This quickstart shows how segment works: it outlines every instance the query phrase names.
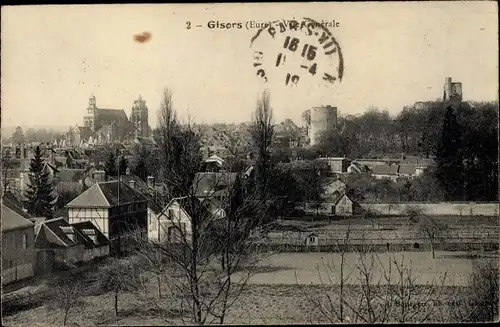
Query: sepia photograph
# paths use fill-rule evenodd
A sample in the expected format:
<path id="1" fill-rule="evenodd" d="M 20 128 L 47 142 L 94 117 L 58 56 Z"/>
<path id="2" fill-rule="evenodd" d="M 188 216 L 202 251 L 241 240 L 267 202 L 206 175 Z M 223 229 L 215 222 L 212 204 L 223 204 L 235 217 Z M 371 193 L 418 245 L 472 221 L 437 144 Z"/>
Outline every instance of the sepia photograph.
<path id="1" fill-rule="evenodd" d="M 110 326 L 479 323 L 499 321 L 499 72 L 498 3 L 493 1 L 353 2 L 40 5 L 1 6 L 1 313 L 2 326 Z"/>

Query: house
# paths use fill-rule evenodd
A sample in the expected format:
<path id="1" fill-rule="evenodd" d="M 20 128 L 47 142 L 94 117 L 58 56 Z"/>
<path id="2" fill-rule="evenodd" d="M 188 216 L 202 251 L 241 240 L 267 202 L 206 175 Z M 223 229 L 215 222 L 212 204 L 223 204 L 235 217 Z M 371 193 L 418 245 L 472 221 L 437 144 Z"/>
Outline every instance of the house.
<path id="1" fill-rule="evenodd" d="M 34 276 L 35 247 L 34 244 L 34 225 L 33 223 L 2 203 L 1 208 L 1 221 L 2 243 L 2 285 L 17 281 Z"/>
<path id="2" fill-rule="evenodd" d="M 195 197 L 181 197 L 172 199 L 160 212 L 153 216 L 148 216 L 148 240 L 155 242 L 161 242 L 177 243 L 185 241 L 191 243 L 192 222 L 192 218 L 189 212 L 195 212 L 201 217 L 205 217 L 209 220 L 212 221 L 226 217 L 225 211 L 221 208 L 221 204 L 215 199 L 205 199 L 201 200 Z"/>
<path id="3" fill-rule="evenodd" d="M 349 198 L 344 192 L 339 198 L 334 201 L 329 200 L 321 202 L 304 202 L 304 212 L 309 215 L 325 215 L 330 216 L 334 215 L 339 216 L 352 216 L 355 210 L 356 203 Z"/>
<path id="4" fill-rule="evenodd" d="M 205 171 L 208 172 L 218 172 L 222 169 L 223 169 L 226 164 L 226 163 L 223 159 L 218 156 L 214 154 L 214 155 L 205 160 Z"/>
<path id="5" fill-rule="evenodd" d="M 107 256 L 110 251 L 110 242 L 90 221 L 74 224 L 70 224 L 62 217 L 50 219 L 37 220 L 35 228 L 36 268 L 38 274 L 48 273 L 60 267 L 69 266 L 90 261 L 99 258 Z"/>
<path id="6" fill-rule="evenodd" d="M 401 178 L 407 179 L 411 179 L 416 177 L 424 173 L 425 168 L 418 166 L 414 164 L 395 164 L 393 165 L 376 165 L 371 168 L 371 173 L 373 177 L 377 179 L 381 179 L 385 178 L 397 182 Z"/>
<path id="7" fill-rule="evenodd" d="M 399 165 L 378 164 L 380 165 L 375 165 L 371 167 L 371 173 L 374 178 L 379 179 L 389 179 L 395 182 L 397 181 L 398 175 Z"/>
<path id="8" fill-rule="evenodd" d="M 191 219 L 185 208 L 183 206 L 187 200 L 187 198 L 175 198 L 170 201 L 165 208 L 155 215 L 148 216 L 149 219 L 148 224 L 148 240 L 158 242 L 160 243 L 165 242 L 177 243 L 182 241 L 182 232 L 190 241 L 191 229 Z"/>
<path id="9" fill-rule="evenodd" d="M 352 216 L 354 212 L 355 203 L 344 193 L 337 201 L 335 204 L 335 215 L 340 216 Z"/>
<path id="10" fill-rule="evenodd" d="M 344 157 L 325 157 L 323 158 L 319 158 L 317 159 L 321 162 L 325 162 L 328 166 L 330 169 L 330 173 L 340 173 L 347 172 L 347 170 L 350 165 L 350 160 Z"/>
<path id="11" fill-rule="evenodd" d="M 304 240 L 304 243 L 308 246 L 317 246 L 319 242 L 319 235 L 316 233 L 310 233 L 312 234 L 308 234 Z"/>
<path id="12" fill-rule="evenodd" d="M 37 274 L 49 273 L 59 267 L 66 266 L 70 266 L 82 261 L 85 248 L 85 241 L 83 235 L 75 231 L 63 217 L 46 219 L 38 223 L 35 227 L 36 268 Z"/>
<path id="13" fill-rule="evenodd" d="M 128 246 L 134 237 L 145 238 L 147 233 L 147 199 L 142 195 L 123 182 L 114 181 L 96 183 L 66 205 L 68 211 L 69 223 L 73 224 L 87 221 L 91 221 L 107 238 L 111 240 L 111 252 L 118 250 Z"/>
<path id="14" fill-rule="evenodd" d="M 148 182 L 144 182 L 142 179 L 135 175 L 127 174 L 129 175 L 121 175 L 120 180 L 125 183 L 131 188 L 138 192 L 147 199 L 147 204 L 148 234 L 149 236 L 149 227 L 150 229 L 149 221 L 153 221 L 158 215 L 166 204 L 164 201 L 165 197 L 166 189 L 154 183 L 154 178 L 151 176 L 148 177 Z"/>
<path id="15" fill-rule="evenodd" d="M 417 176 L 417 165 L 413 164 L 400 164 L 398 169 L 398 173 L 397 173 L 399 177 L 409 178 L 413 178 Z M 425 169 L 422 168 L 422 171 L 418 173 L 422 174 Z"/>

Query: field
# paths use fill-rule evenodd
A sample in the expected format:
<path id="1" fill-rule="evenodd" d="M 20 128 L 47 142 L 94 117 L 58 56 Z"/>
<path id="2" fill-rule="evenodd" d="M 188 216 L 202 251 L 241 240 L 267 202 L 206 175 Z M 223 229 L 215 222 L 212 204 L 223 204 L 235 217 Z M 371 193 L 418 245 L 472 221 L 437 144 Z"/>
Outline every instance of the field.
<path id="1" fill-rule="evenodd" d="M 251 277 L 250 282 L 254 284 L 301 284 L 308 285 L 313 284 L 320 285 L 324 281 L 330 283 L 327 275 L 328 271 L 333 284 L 338 284 L 338 276 L 340 276 L 340 253 L 280 253 L 264 259 L 261 263 L 256 273 Z M 474 258 L 470 258 L 466 252 L 436 252 L 436 258 L 433 259 L 430 252 L 415 252 L 401 253 L 375 253 L 373 259 L 373 285 L 379 282 L 383 284 L 387 282 L 383 272 L 387 274 L 390 259 L 396 258 L 400 263 L 402 259 L 406 265 L 412 268 L 412 273 L 418 285 L 425 285 L 442 278 L 446 275 L 444 286 L 467 286 L 467 275 L 472 272 Z M 358 253 L 346 253 L 345 261 L 346 271 L 351 274 L 347 284 L 359 284 L 359 273 L 356 267 L 359 259 Z M 394 266 L 392 263 L 392 280 L 396 279 Z M 366 262 L 371 264 L 372 260 L 368 254 Z"/>
<path id="2" fill-rule="evenodd" d="M 248 287 L 235 304 L 226 322 L 241 324 L 268 324 L 326 322 L 323 317 L 309 300 L 310 295 L 321 294 L 335 287 L 328 283 L 325 268 L 322 264 L 322 258 L 327 263 L 339 263 L 339 254 L 325 253 L 281 253 L 267 257 L 260 262 L 257 272 L 251 277 Z M 136 294 L 120 294 L 120 315 L 115 319 L 113 312 L 113 296 L 109 293 L 90 296 L 86 296 L 84 305 L 72 310 L 69 317 L 69 322 L 74 325 L 152 325 L 183 324 L 177 316 L 167 322 L 154 316 L 154 309 L 144 297 Z M 472 270 L 472 264 L 475 259 L 467 258 L 465 253 L 437 252 L 434 260 L 428 252 L 404 253 L 405 263 L 410 263 L 418 284 L 424 285 L 448 273 L 443 288 L 450 291 L 467 285 L 467 276 Z M 60 325 L 63 315 L 61 310 L 42 306 L 4 317 L 3 325 L 35 326 Z M 356 267 L 357 257 L 353 252 L 347 255 L 346 271 L 354 270 L 349 283 L 349 289 L 352 294 L 359 294 Z M 379 261 L 375 261 L 373 285 L 380 281 L 384 283 L 380 262 L 387 262 L 391 254 L 399 258 L 403 253 L 377 254 Z M 339 270 L 335 270 L 330 275 L 333 285 L 339 281 L 335 278 Z M 325 281 L 327 285 L 321 285 L 320 274 Z M 433 319 L 448 319 L 447 317 L 437 316 Z M 151 291 L 149 295 L 154 297 L 155 292 Z"/>
<path id="3" fill-rule="evenodd" d="M 225 323 L 248 324 L 319 323 L 326 322 L 316 306 L 311 303 L 310 295 L 323 294 L 338 287 L 340 253 L 322 253 L 318 252 L 304 253 L 286 253 L 282 252 L 265 256 L 253 272 L 246 289 L 232 309 Z M 468 284 L 468 276 L 473 270 L 473 265 L 478 256 L 497 256 L 493 253 L 448 252 L 436 251 L 436 257 L 432 258 L 431 252 L 425 250 L 418 252 L 387 252 L 367 253 L 364 258 L 372 273 L 372 278 L 370 282 L 373 286 L 387 284 L 388 275 L 393 284 L 398 278 L 394 264 L 390 265 L 392 274 L 388 274 L 389 263 L 392 258 L 409 266 L 416 283 L 422 287 L 431 284 L 439 285 L 450 294 L 458 289 L 465 289 Z M 308 217 L 304 219 L 281 220 L 274 230 L 268 234 L 268 240 L 286 242 L 303 242 L 304 237 L 313 232 L 325 239 L 343 239 L 349 223 L 352 230 L 351 238 L 378 240 L 393 242 L 399 239 L 411 238 L 417 241 L 417 235 L 406 223 L 406 217 L 397 217 L 365 219 L 361 218 L 339 219 Z M 177 315 L 166 321 L 158 318 L 147 296 L 153 297 L 156 291 L 152 290 L 148 296 L 125 293 L 120 295 L 120 315 L 115 318 L 113 308 L 113 297 L 110 293 L 85 296 L 84 305 L 71 310 L 69 322 L 74 325 L 150 325 L 183 324 Z M 456 231 L 458 240 L 498 238 L 498 219 L 490 217 L 439 217 L 438 219 L 446 224 L 448 236 Z M 46 304 L 4 317 L 3 325 L 42 326 L 61 324 L 63 315 L 61 310 L 51 308 Z M 350 275 L 346 283 L 349 291 L 355 299 L 359 294 L 360 281 L 359 262 L 359 253 L 347 252 L 345 258 L 345 272 Z M 449 317 L 442 313 L 448 311 L 440 306 L 443 311 L 429 319 L 436 321 L 446 321 Z M 175 300 L 166 298 L 165 303 L 175 308 Z"/>

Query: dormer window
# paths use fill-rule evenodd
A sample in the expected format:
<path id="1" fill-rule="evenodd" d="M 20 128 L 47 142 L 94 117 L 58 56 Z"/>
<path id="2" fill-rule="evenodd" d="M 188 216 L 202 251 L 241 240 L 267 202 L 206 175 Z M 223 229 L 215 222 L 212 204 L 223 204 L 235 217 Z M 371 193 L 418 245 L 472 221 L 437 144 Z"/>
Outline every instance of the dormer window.
<path id="1" fill-rule="evenodd" d="M 71 241 L 75 243 L 76 242 L 75 237 L 75 235 L 73 227 L 67 226 L 61 226 L 60 228 Z"/>
<path id="2" fill-rule="evenodd" d="M 94 243 L 95 244 L 97 244 L 97 234 L 95 230 L 93 229 L 83 229 L 82 232 L 91 239 Z"/>

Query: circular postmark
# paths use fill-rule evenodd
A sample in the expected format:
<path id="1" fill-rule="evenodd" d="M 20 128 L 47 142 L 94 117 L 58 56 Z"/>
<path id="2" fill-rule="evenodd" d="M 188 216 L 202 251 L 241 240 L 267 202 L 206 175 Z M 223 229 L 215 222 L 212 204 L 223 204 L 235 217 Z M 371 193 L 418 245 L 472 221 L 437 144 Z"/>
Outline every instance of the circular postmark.
<path id="1" fill-rule="evenodd" d="M 276 21 L 270 22 L 258 30 L 251 39 L 250 46 L 253 51 L 253 66 L 256 71 L 256 75 L 265 83 L 277 81 L 287 86 L 295 86 L 307 79 L 315 79 L 329 85 L 341 81 L 344 73 L 344 65 L 341 47 L 336 39 L 325 25 L 309 18 L 303 18 L 302 20 Z"/>

